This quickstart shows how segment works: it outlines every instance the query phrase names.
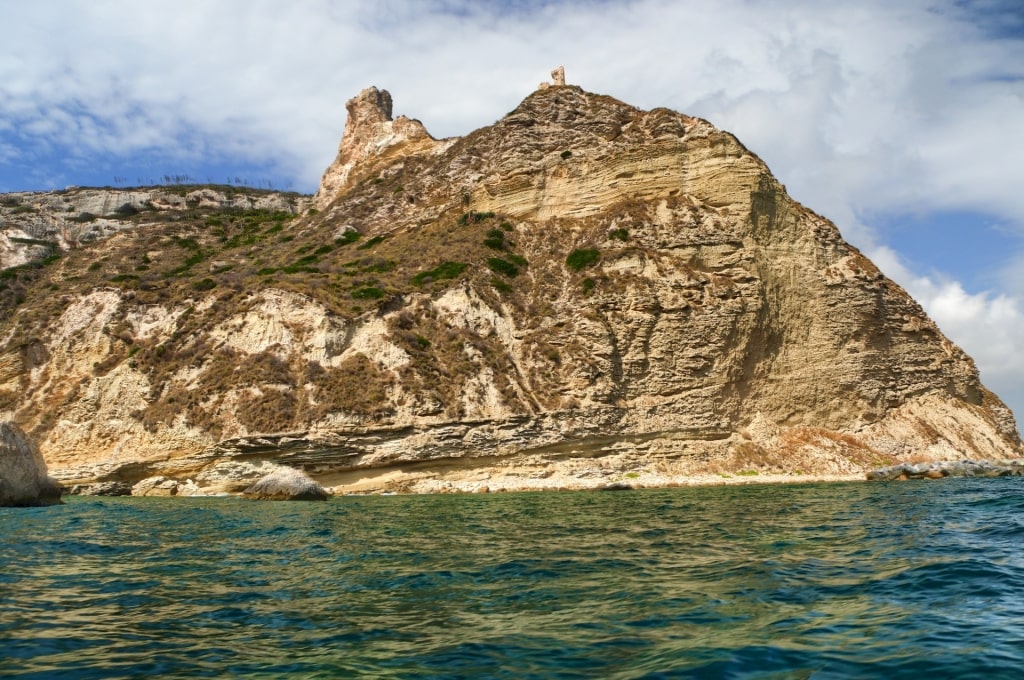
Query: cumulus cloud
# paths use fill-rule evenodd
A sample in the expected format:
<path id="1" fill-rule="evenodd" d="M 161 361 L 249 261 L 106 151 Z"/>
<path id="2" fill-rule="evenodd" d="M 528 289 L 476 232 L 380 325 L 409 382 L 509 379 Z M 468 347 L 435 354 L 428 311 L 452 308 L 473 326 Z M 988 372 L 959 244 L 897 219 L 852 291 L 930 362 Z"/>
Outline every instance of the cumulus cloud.
<path id="1" fill-rule="evenodd" d="M 51 3 L 0 0 L 0 14 L 9 28 L 0 49 L 0 191 L 13 181 L 79 183 L 81 169 L 162 163 L 162 172 L 176 172 L 179 166 L 256 167 L 310 192 L 334 155 L 344 123 L 344 102 L 368 84 L 390 89 L 396 112 L 419 118 L 435 136 L 460 135 L 499 119 L 562 63 L 570 81 L 646 108 L 665 106 L 704 117 L 735 134 L 767 162 L 795 198 L 834 220 L 853 243 L 882 260 L 881 267 L 918 296 L 944 329 L 978 359 L 987 380 L 1024 376 L 1001 333 L 1017 334 L 1024 282 L 1011 252 L 997 290 L 972 293 L 954 278 L 911 272 L 896 253 L 887 257 L 884 224 L 893 215 L 967 211 L 989 215 L 1012 233 L 1024 235 L 1024 204 L 1018 196 L 1024 174 L 1024 14 L 1015 0 L 962 3 L 951 0 L 864 0 L 854 3 L 823 3 L 806 0 L 645 0 L 552 2 L 541 0 L 307 0 L 285 3 L 274 0 L 86 0 Z M 59 155 L 60 167 L 44 164 Z"/>

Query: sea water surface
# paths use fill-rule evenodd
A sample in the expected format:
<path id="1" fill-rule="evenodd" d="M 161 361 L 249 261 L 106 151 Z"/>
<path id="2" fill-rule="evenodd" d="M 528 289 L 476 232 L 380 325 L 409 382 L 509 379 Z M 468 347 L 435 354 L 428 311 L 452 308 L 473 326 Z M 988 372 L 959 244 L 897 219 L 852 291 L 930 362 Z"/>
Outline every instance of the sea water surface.
<path id="1" fill-rule="evenodd" d="M 255 678 L 677 678 L 1020 677 L 1024 670 L 1024 479 L 930 481 L 926 482 L 766 485 L 631 491 L 335 498 L 327 503 L 270 503 L 236 499 L 72 498 L 62 507 L 0 510 L 0 678 L 250 677 Z"/>

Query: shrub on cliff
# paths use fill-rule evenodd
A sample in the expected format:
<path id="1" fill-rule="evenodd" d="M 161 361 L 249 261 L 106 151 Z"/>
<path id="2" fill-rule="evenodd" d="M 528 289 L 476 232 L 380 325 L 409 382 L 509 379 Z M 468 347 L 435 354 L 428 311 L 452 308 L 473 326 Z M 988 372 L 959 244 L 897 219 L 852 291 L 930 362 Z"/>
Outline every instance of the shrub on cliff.
<path id="1" fill-rule="evenodd" d="M 490 257 L 487 261 L 489 268 L 496 273 L 509 277 L 514 277 L 518 275 L 519 271 L 515 264 L 504 259 L 495 257 Z"/>
<path id="2" fill-rule="evenodd" d="M 576 249 L 569 254 L 566 259 L 566 264 L 573 270 L 578 271 L 599 261 L 600 257 L 600 252 L 596 249 Z"/>
<path id="3" fill-rule="evenodd" d="M 413 283 L 418 286 L 431 281 L 437 281 L 457 278 L 464 272 L 468 265 L 464 263 L 448 261 L 443 263 L 434 269 L 416 274 L 412 279 Z"/>

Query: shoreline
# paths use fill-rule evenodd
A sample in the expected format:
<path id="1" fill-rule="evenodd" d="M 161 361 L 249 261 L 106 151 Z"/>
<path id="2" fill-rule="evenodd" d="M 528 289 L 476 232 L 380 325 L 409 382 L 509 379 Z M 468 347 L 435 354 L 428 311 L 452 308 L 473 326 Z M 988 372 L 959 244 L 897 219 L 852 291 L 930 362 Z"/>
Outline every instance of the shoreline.
<path id="1" fill-rule="evenodd" d="M 420 479 L 413 481 L 408 479 L 394 480 L 365 479 L 360 482 L 337 485 L 321 484 L 330 497 L 397 495 L 462 495 L 592 491 L 590 492 L 703 487 L 866 482 L 866 474 L 818 474 L 762 473 L 753 474 L 707 473 L 666 477 L 655 475 L 630 476 L 626 474 L 612 477 L 594 478 L 571 478 L 561 475 L 546 478 L 498 477 L 478 480 Z M 106 483 L 84 484 L 69 486 L 63 496 L 113 496 L 183 498 L 244 497 L 241 491 L 212 487 L 200 487 L 190 480 L 177 481 L 161 477 L 167 482 L 150 485 L 140 493 L 121 486 L 121 492 L 99 491 Z"/>
<path id="2" fill-rule="evenodd" d="M 843 482 L 866 480 L 868 470 L 850 461 L 830 462 L 813 466 L 806 465 L 788 470 L 739 464 L 731 461 L 702 461 L 689 457 L 647 457 L 629 451 L 600 456 L 555 458 L 538 455 L 481 464 L 474 461 L 418 462 L 404 465 L 321 474 L 311 473 L 312 477 L 333 495 L 377 493 L 489 493 L 523 491 L 588 490 L 612 490 L 634 488 L 673 488 L 677 487 L 783 483 Z"/>
<path id="3" fill-rule="evenodd" d="M 825 474 L 795 474 L 773 473 L 741 474 L 715 473 L 653 478 L 657 475 L 639 475 L 631 478 L 628 474 L 609 478 L 571 479 L 562 477 L 525 479 L 498 478 L 487 480 L 450 480 L 442 479 L 420 480 L 401 489 L 402 484 L 356 484 L 325 486 L 330 496 L 471 494 L 537 492 L 588 491 L 616 491 L 650 489 L 778 484 L 846 483 L 867 481 L 865 473 Z"/>
<path id="4" fill-rule="evenodd" d="M 819 472 L 766 472 L 750 468 L 737 471 L 704 471 L 672 469 L 667 466 L 630 467 L 626 466 L 602 467 L 589 460 L 585 464 L 490 466 L 457 468 L 447 467 L 383 468 L 322 474 L 309 477 L 330 496 L 380 495 L 473 494 L 558 491 L 605 491 L 770 484 L 801 484 L 940 479 L 948 477 L 971 477 L 1024 476 L 1024 460 L 999 462 L 962 460 L 896 464 L 884 468 Z M 194 497 L 239 496 L 251 483 L 237 480 L 231 485 L 156 476 L 136 482 L 108 482 L 86 483 L 67 488 L 66 495 Z"/>

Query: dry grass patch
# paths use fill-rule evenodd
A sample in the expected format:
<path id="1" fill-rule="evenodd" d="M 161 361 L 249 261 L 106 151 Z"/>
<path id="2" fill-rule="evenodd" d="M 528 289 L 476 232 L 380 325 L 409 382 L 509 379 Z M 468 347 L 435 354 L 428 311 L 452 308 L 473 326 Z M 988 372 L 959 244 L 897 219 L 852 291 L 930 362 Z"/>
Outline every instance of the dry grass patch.
<path id="1" fill-rule="evenodd" d="M 271 385 L 248 390 L 239 397 L 235 415 L 239 422 L 251 433 L 273 433 L 294 429 L 298 412 L 299 400 L 293 387 Z"/>
<path id="2" fill-rule="evenodd" d="M 307 364 L 305 377 L 306 383 L 314 387 L 312 398 L 305 406 L 303 416 L 314 422 L 334 413 L 346 413 L 368 418 L 380 418 L 392 414 L 387 398 L 387 390 L 394 382 L 394 375 L 382 369 L 363 354 L 357 354 L 334 368 L 325 368 L 313 363 Z"/>

